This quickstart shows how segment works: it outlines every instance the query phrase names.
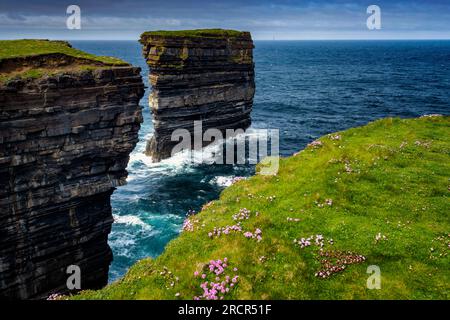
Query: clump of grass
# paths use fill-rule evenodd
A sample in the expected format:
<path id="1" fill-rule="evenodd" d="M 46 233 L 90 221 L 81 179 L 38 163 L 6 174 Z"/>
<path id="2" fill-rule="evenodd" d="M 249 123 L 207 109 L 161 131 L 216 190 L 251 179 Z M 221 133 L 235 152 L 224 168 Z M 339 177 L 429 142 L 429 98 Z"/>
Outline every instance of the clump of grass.
<path id="1" fill-rule="evenodd" d="M 294 156 L 281 160 L 278 174 L 274 176 L 255 175 L 249 179 L 239 180 L 221 194 L 220 199 L 206 205 L 200 213 L 187 219 L 195 219 L 195 228 L 188 228 L 176 239 L 169 243 L 164 253 L 156 259 L 144 259 L 132 267 L 124 278 L 98 291 L 86 291 L 71 298 L 79 299 L 191 299 L 200 295 L 198 275 L 211 261 L 227 257 L 239 271 L 239 283 L 224 295 L 224 299 L 450 299 L 449 249 L 450 245 L 449 193 L 450 151 L 450 117 L 435 116 L 415 119 L 389 118 L 373 122 L 365 126 L 325 136 Z M 239 220 L 242 230 L 261 230 L 263 234 L 261 242 L 242 236 L 242 232 L 230 232 L 213 238 L 207 233 L 236 223 L 235 219 L 244 210 L 252 213 Z M 367 267 L 377 265 L 381 271 L 381 290 L 367 289 Z M 166 267 L 179 279 L 169 288 L 161 272 Z"/>

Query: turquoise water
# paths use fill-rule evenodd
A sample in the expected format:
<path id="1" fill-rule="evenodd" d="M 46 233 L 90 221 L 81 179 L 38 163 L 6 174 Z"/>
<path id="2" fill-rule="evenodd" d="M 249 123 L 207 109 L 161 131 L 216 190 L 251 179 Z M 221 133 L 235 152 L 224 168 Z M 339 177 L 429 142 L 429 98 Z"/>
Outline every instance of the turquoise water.
<path id="1" fill-rule="evenodd" d="M 414 117 L 431 113 L 450 114 L 450 41 L 256 41 L 254 55 L 256 74 L 256 93 L 252 119 L 254 128 L 280 128 L 280 151 L 283 156 L 288 156 L 302 148 L 310 141 L 324 134 L 360 125 L 379 118 L 389 116 Z M 148 89 L 142 101 L 144 122 L 140 132 L 140 141 L 130 157 L 128 184 L 117 189 L 112 196 L 112 206 L 115 219 L 109 241 L 114 254 L 114 260 L 110 269 L 110 282 L 122 276 L 135 261 L 148 256 L 155 257 L 161 253 L 168 242 L 179 234 L 184 217 L 188 210 L 197 210 L 205 203 L 216 198 L 234 176 L 248 176 L 254 172 L 253 166 L 191 165 L 181 156 L 153 165 L 143 154 L 146 142 L 152 132 L 151 116 L 148 105 Z M 144 80 L 148 87 L 147 68 L 138 43 L 131 41 L 73 41 L 73 46 L 96 54 L 115 56 L 141 67 Z"/>

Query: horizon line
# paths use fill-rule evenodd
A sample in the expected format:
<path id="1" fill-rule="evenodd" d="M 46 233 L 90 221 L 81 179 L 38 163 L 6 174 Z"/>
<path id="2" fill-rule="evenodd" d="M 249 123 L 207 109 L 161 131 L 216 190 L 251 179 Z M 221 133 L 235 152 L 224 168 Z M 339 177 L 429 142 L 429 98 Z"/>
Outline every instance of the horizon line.
<path id="1" fill-rule="evenodd" d="M 297 38 L 289 39 L 253 39 L 253 41 L 438 41 L 446 41 L 450 40 L 450 36 L 449 38 L 376 38 L 372 39 L 360 38 L 328 38 L 306 39 L 295 39 Z M 40 40 L 63 41 L 139 41 L 139 39 L 122 38 L 116 39 L 104 39 L 82 38 L 78 39 L 72 38 L 73 39 L 61 38 L 30 38 L 8 38 L 4 39 L 0 38 L 1 41 L 14 40 Z"/>

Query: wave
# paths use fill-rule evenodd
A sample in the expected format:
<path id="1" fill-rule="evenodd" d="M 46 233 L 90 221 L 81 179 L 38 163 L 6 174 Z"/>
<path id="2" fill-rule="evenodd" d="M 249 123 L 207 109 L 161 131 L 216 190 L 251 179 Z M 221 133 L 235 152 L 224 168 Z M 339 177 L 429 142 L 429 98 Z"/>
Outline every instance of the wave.
<path id="1" fill-rule="evenodd" d="M 248 128 L 244 133 L 238 134 L 234 137 L 230 137 L 218 140 L 207 146 L 206 146 L 199 150 L 186 150 L 178 153 L 167 159 L 165 159 L 158 163 L 152 163 L 151 157 L 147 157 L 147 161 L 153 166 L 157 165 L 161 166 L 168 165 L 180 166 L 193 164 L 194 165 L 204 163 L 211 163 L 217 155 L 222 153 L 224 144 L 232 143 L 236 140 L 243 140 L 246 138 L 258 139 L 263 138 L 267 139 L 268 135 L 268 130 L 260 128 Z"/>
<path id="2" fill-rule="evenodd" d="M 210 183 L 215 184 L 222 187 L 228 187 L 232 185 L 233 181 L 233 180 L 235 176 L 218 176 L 213 179 L 212 179 Z"/>
<path id="3" fill-rule="evenodd" d="M 146 230 L 151 230 L 152 228 L 151 226 L 147 224 L 138 217 L 133 215 L 122 215 L 124 216 L 113 214 L 114 222 L 114 223 L 123 224 L 134 226 L 138 226 Z"/>

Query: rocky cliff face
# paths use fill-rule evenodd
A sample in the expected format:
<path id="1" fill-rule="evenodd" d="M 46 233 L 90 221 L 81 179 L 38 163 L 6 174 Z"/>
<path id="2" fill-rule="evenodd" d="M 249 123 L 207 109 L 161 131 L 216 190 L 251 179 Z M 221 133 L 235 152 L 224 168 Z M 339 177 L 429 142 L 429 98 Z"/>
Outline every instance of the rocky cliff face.
<path id="1" fill-rule="evenodd" d="M 42 298 L 53 292 L 66 292 L 67 269 L 68 265 L 78 265 L 81 270 L 81 288 L 97 288 L 106 284 L 109 266 L 113 255 L 106 241 L 113 221 L 111 213 L 110 197 L 115 187 L 124 184 L 127 175 L 126 168 L 130 153 L 138 140 L 138 132 L 142 118 L 139 101 L 145 92 L 139 69 L 131 66 L 121 66 L 69 72 L 62 75 L 48 76 L 36 79 L 15 80 L 0 84 L 0 297 L 19 298 Z"/>
<path id="2" fill-rule="evenodd" d="M 154 134 L 147 146 L 147 154 L 155 161 L 170 157 L 172 148 L 178 143 L 171 140 L 172 132 L 176 129 L 186 129 L 193 133 L 195 120 L 202 120 L 202 126 L 203 132 L 210 128 L 217 128 L 223 132 L 227 129 L 246 129 L 251 123 L 250 115 L 255 89 L 254 79 L 253 44 L 250 33 L 227 30 L 194 30 L 190 31 L 160 32 L 147 32 L 142 35 L 140 40 L 143 45 L 143 53 L 150 68 L 150 82 L 152 86 L 152 93 L 150 97 L 150 103 L 153 115 Z"/>

